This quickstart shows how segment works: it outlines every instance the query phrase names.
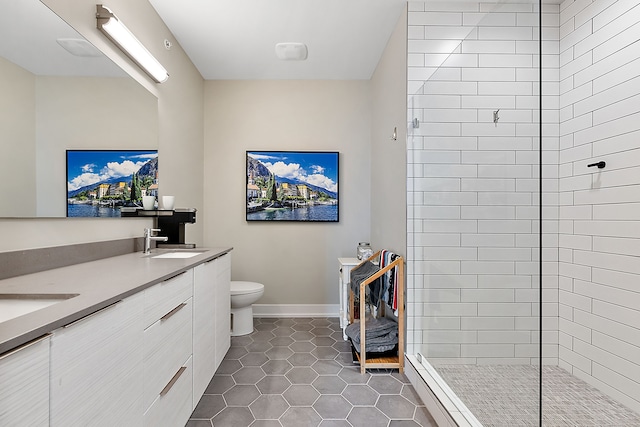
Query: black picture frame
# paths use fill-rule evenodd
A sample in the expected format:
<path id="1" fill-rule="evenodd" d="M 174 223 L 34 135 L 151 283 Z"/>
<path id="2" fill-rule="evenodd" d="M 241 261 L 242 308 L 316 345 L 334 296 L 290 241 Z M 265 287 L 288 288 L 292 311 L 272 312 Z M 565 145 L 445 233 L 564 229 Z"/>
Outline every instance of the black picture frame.
<path id="1" fill-rule="evenodd" d="M 246 221 L 287 222 L 339 222 L 339 151 L 274 151 L 246 150 L 246 195 Z"/>
<path id="2" fill-rule="evenodd" d="M 143 195 L 158 196 L 158 150 L 71 149 L 66 151 L 67 217 L 121 217 L 124 209 L 135 210 L 142 207 L 141 199 Z"/>

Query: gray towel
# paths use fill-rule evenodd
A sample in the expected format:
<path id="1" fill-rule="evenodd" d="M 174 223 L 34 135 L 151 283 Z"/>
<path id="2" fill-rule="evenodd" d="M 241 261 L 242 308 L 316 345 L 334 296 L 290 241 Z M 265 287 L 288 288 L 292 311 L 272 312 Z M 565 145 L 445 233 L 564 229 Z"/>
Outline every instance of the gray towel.
<path id="1" fill-rule="evenodd" d="M 365 280 L 380 270 L 379 266 L 369 261 L 362 263 L 350 271 L 350 286 L 357 298 L 359 295 L 360 284 Z M 380 297 L 382 279 L 378 278 L 369 285 L 371 301 L 377 307 Z"/>
<path id="2" fill-rule="evenodd" d="M 398 324 L 394 321 L 384 317 L 379 318 L 367 318 L 365 321 L 365 331 L 366 337 L 365 352 L 382 352 L 392 350 L 398 343 Z M 345 329 L 345 333 L 351 340 L 357 352 L 361 353 L 361 345 L 360 322 L 349 324 Z"/>

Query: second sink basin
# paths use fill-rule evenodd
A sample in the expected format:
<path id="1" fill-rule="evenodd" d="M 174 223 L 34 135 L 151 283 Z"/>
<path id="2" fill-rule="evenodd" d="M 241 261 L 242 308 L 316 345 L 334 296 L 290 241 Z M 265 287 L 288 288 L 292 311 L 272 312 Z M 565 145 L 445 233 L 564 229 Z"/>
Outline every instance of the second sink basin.
<path id="1" fill-rule="evenodd" d="M 0 323 L 44 308 L 49 306 L 77 296 L 77 294 L 0 294 Z"/>
<path id="2" fill-rule="evenodd" d="M 202 252 L 167 252 L 169 253 L 165 253 L 158 255 L 153 256 L 150 258 L 157 258 L 182 259 L 189 258 L 202 254 Z"/>

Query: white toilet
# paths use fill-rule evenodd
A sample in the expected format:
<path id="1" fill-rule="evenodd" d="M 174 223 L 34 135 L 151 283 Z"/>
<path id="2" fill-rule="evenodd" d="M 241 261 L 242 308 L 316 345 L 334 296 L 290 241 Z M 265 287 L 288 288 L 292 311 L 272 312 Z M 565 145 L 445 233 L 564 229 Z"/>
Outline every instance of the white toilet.
<path id="1" fill-rule="evenodd" d="M 264 295 L 264 285 L 260 283 L 243 281 L 231 281 L 230 289 L 231 293 L 231 336 L 247 335 L 253 332 L 253 315 L 252 304 L 259 300 Z"/>

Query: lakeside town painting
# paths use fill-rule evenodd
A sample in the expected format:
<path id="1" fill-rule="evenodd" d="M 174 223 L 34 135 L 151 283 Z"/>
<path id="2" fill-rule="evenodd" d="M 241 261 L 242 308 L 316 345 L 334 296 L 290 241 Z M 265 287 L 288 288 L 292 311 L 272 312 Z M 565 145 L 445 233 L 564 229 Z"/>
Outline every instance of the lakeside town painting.
<path id="1" fill-rule="evenodd" d="M 67 217 L 120 217 L 124 208 L 134 209 L 142 208 L 142 197 L 146 195 L 158 196 L 158 150 L 67 150 L 66 155 L 67 179 Z"/>
<path id="2" fill-rule="evenodd" d="M 339 152 L 281 151 L 246 151 L 246 221 L 302 221 L 339 222 L 338 186 Z"/>

